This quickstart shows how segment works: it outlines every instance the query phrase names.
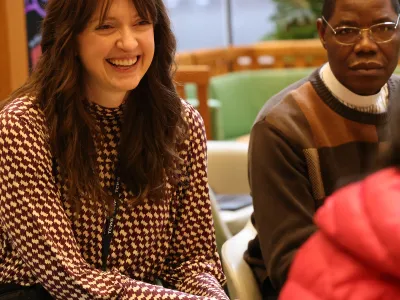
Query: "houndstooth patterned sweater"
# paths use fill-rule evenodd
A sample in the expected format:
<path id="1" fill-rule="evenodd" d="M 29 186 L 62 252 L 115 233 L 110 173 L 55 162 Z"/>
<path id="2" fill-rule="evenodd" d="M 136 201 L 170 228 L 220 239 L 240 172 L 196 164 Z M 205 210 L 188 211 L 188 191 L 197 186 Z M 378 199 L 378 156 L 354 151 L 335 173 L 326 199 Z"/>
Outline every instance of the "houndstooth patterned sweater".
<path id="1" fill-rule="evenodd" d="M 184 101 L 184 106 L 190 134 L 179 154 L 185 162 L 183 170 L 189 178 L 190 185 L 183 189 L 174 188 L 171 184 L 167 184 L 166 199 L 162 204 L 156 205 L 149 201 L 137 206 L 130 206 L 125 202 L 130 196 L 122 182 L 121 190 L 123 197 L 115 222 L 113 238 L 107 263 L 107 271 L 101 271 L 101 257 L 102 237 L 106 216 L 105 207 L 82 199 L 82 208 L 78 217 L 73 217 L 73 212 L 66 200 L 67 191 L 63 182 L 54 172 L 48 132 L 43 114 L 32 98 L 24 97 L 10 102 L 0 113 L 0 282 L 24 285 L 42 284 L 55 299 L 228 299 L 221 287 L 225 280 L 217 253 L 207 184 L 206 163 L 206 142 L 202 120 L 197 111 Z M 100 142 L 96 142 L 97 157 L 101 183 L 106 190 L 112 191 L 123 107 L 111 109 L 91 104 L 88 108 L 105 134 Z M 150 284 L 158 278 L 162 280 L 165 287 Z"/>

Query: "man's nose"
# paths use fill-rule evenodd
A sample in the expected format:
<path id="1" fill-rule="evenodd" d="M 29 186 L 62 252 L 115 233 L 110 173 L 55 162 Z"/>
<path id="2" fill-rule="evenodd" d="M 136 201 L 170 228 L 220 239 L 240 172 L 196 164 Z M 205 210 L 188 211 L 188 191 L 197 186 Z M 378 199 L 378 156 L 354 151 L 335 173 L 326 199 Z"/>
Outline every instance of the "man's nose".
<path id="1" fill-rule="evenodd" d="M 363 29 L 360 31 L 360 35 L 359 39 L 356 44 L 355 49 L 356 52 L 374 52 L 378 51 L 378 47 L 376 42 L 372 39 L 371 33 L 369 29 Z"/>

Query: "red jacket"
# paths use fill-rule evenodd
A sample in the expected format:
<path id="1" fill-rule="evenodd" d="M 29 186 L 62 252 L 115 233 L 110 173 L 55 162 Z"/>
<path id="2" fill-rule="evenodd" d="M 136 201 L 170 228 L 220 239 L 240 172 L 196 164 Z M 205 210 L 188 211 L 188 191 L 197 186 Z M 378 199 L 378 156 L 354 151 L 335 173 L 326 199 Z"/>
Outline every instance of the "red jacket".
<path id="1" fill-rule="evenodd" d="M 334 300 L 338 299 L 355 300 L 368 300 L 375 299 L 386 300 L 400 299 L 400 172 L 392 168 L 383 170 L 368 177 L 362 181 L 348 186 L 334 193 L 316 213 L 315 220 L 320 230 L 309 239 L 300 249 L 296 255 L 289 274 L 287 282 L 283 288 L 279 299 L 286 300 L 300 299 L 305 300 Z"/>

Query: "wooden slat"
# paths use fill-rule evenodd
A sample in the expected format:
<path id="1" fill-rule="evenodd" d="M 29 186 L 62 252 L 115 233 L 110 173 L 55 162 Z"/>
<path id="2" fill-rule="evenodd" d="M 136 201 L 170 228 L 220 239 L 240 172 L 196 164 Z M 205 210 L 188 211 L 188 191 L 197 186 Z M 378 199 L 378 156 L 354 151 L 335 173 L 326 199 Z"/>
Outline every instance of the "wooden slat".
<path id="1" fill-rule="evenodd" d="M 184 99 L 187 99 L 184 90 L 184 83 L 192 83 L 196 84 L 197 88 L 197 98 L 199 102 L 199 106 L 198 110 L 202 117 L 204 122 L 208 139 L 212 139 L 212 134 L 211 121 L 210 114 L 208 106 L 208 88 L 210 76 L 210 67 L 202 65 L 195 65 L 187 66 L 183 65 L 179 66 L 175 74 L 175 78 L 177 91 L 180 96 Z"/>
<path id="2" fill-rule="evenodd" d="M 229 55 L 229 48 L 216 48 L 214 49 L 204 49 L 196 50 L 191 53 L 195 65 L 206 65 L 210 67 L 210 72 L 212 76 L 226 73 L 231 71 L 232 69 L 231 67 L 232 61 Z"/>
<path id="3" fill-rule="evenodd" d="M 179 65 L 194 65 L 195 63 L 193 59 L 193 57 L 191 53 L 189 52 L 179 52 L 181 53 L 177 53 L 175 57 L 175 62 Z"/>

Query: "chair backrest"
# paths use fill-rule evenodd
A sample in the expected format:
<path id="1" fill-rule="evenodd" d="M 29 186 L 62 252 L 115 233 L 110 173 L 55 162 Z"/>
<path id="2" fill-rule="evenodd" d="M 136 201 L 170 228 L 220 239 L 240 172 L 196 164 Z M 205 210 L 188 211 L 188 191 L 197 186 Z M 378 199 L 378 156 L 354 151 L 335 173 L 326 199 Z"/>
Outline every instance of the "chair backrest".
<path id="1" fill-rule="evenodd" d="M 216 194 L 226 194 L 230 195 L 235 194 L 250 194 L 250 189 L 248 179 L 248 143 L 241 143 L 233 141 L 207 141 L 208 171 L 208 183 Z"/>
<path id="2" fill-rule="evenodd" d="M 256 232 L 250 220 L 243 229 L 237 234 L 225 242 L 222 247 L 222 261 L 225 274 L 227 278 L 228 290 L 231 299 L 250 300 L 261 300 L 262 298 L 259 287 L 251 269 L 248 264 L 244 261 L 243 256 L 244 253 L 247 248 L 248 242 L 255 237 Z"/>
<path id="3" fill-rule="evenodd" d="M 316 69 L 311 68 L 299 68 L 295 69 L 271 69 L 235 72 L 212 77 L 210 81 L 210 97 L 220 101 L 222 110 L 221 119 L 223 131 L 223 138 L 227 140 L 236 138 L 249 133 L 258 113 L 267 100 L 291 84 L 307 76 Z"/>
<path id="4" fill-rule="evenodd" d="M 192 83 L 196 84 L 197 98 L 199 102 L 199 106 L 198 110 L 202 117 L 204 122 L 208 139 L 212 139 L 212 134 L 211 121 L 210 114 L 208 106 L 208 89 L 210 78 L 210 67 L 203 65 L 179 65 L 175 75 L 176 89 L 181 98 L 187 99 L 184 86 L 187 83 Z"/>

